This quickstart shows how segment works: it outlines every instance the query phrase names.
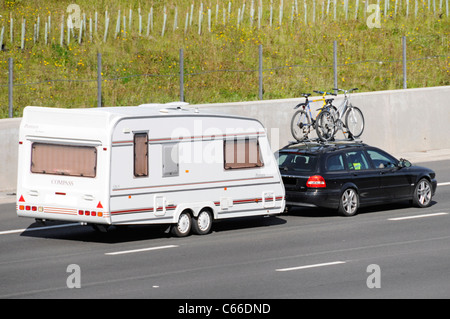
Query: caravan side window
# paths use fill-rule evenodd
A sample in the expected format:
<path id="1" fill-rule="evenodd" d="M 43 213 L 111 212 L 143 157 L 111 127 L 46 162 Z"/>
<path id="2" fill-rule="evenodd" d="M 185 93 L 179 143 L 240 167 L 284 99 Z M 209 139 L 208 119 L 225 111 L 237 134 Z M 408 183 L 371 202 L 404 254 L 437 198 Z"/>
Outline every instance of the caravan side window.
<path id="1" fill-rule="evenodd" d="M 171 144 L 164 144 L 162 145 L 163 165 L 162 170 L 163 168 L 163 175 L 164 177 L 173 176 L 178 176 L 179 174 L 179 143 L 175 144 L 169 143 Z"/>
<path id="2" fill-rule="evenodd" d="M 147 177 L 148 175 L 148 133 L 135 133 L 134 138 L 134 177 Z"/>
<path id="3" fill-rule="evenodd" d="M 261 158 L 260 149 L 259 143 L 257 139 L 253 139 L 245 138 L 247 139 L 224 140 L 224 169 L 254 168 L 264 166 Z"/>

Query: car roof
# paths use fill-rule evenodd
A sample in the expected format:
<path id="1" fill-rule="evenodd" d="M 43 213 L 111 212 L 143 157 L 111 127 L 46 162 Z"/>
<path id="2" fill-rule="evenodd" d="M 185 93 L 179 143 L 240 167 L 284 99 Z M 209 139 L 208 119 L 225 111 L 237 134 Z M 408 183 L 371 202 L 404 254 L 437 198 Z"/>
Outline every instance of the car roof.
<path id="1" fill-rule="evenodd" d="M 345 149 L 366 147 L 368 145 L 358 141 L 346 141 L 326 142 L 306 141 L 304 142 L 293 142 L 280 149 L 279 152 L 305 153 L 312 154 L 321 154 Z"/>

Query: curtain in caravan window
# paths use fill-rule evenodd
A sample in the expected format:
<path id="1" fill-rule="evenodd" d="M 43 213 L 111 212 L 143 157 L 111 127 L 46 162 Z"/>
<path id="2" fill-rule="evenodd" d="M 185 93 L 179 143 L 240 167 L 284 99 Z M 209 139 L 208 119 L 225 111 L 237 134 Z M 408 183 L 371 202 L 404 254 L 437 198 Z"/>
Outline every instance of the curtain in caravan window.
<path id="1" fill-rule="evenodd" d="M 134 136 L 134 177 L 144 177 L 148 176 L 148 133 L 136 133 Z"/>
<path id="2" fill-rule="evenodd" d="M 31 173 L 58 175 L 62 175 L 84 177 L 96 177 L 96 172 L 97 152 L 95 147 L 87 146 L 79 146 L 41 143 L 32 143 Z"/>
<path id="3" fill-rule="evenodd" d="M 225 169 L 250 168 L 260 167 L 264 165 L 263 164 L 260 154 L 260 149 L 259 144 L 257 139 L 248 139 L 237 140 L 224 140 L 224 165 Z"/>

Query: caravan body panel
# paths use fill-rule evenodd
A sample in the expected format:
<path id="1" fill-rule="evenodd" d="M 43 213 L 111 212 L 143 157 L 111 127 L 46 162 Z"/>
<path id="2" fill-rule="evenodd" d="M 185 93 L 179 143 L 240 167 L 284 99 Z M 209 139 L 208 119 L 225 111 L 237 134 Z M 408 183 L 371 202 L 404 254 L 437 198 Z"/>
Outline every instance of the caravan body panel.
<path id="1" fill-rule="evenodd" d="M 284 189 L 276 161 L 271 150 L 264 127 L 257 120 L 235 116 L 201 113 L 193 109 L 168 108 L 158 106 L 125 107 L 94 109 L 56 109 L 33 107 L 26 107 L 20 134 L 17 212 L 19 216 L 45 219 L 79 221 L 84 223 L 122 225 L 129 224 L 175 224 L 181 213 L 186 210 L 195 218 L 202 209 L 208 209 L 216 219 L 281 213 L 284 209 Z"/>

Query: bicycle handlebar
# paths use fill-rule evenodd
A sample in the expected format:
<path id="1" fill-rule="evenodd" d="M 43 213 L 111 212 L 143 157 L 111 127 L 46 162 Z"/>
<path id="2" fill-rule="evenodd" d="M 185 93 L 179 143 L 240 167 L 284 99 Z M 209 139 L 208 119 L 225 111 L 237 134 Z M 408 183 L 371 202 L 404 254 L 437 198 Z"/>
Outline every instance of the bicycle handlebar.
<path id="1" fill-rule="evenodd" d="M 336 96 L 337 94 L 330 92 L 321 91 L 313 90 L 313 92 L 324 95 L 331 95 Z"/>
<path id="2" fill-rule="evenodd" d="M 340 91 L 347 93 L 350 93 L 354 91 L 358 90 L 358 88 L 354 88 L 346 90 L 337 88 L 333 88 L 333 90 Z"/>

